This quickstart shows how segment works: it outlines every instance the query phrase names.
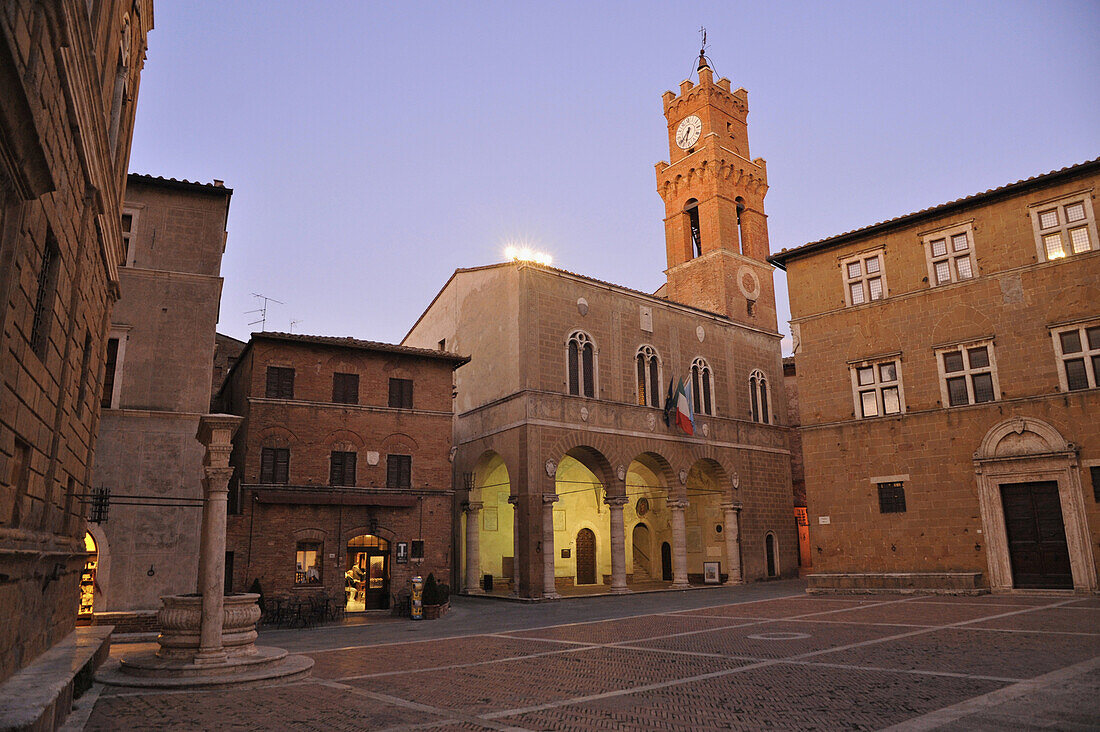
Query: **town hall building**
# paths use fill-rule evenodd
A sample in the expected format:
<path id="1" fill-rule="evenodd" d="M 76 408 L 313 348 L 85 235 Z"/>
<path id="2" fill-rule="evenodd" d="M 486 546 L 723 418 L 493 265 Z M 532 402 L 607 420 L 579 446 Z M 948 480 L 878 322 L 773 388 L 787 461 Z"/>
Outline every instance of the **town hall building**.
<path id="1" fill-rule="evenodd" d="M 768 188 L 765 161 L 750 158 L 747 140 L 747 93 L 724 78 L 715 81 L 709 64 L 701 56 L 697 84 L 689 80 L 663 97 L 672 161 L 656 164 L 657 186 L 666 206 L 667 282 L 655 295 L 524 260 L 457 270 L 407 334 L 402 345 L 466 354 L 471 361 L 456 370 L 453 474 L 460 501 L 455 523 L 456 579 L 466 592 L 503 592 L 531 598 L 554 598 L 564 591 L 629 592 L 633 588 L 758 580 L 796 574 L 798 543 L 793 511 L 787 407 L 763 200 Z M 670 385 L 683 379 L 693 395 L 694 425 L 692 434 L 664 418 Z"/>

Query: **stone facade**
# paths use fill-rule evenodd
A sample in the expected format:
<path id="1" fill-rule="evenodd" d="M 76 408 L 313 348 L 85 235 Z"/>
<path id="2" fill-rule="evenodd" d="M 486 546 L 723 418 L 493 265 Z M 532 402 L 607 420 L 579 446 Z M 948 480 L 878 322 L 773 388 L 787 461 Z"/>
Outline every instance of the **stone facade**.
<path id="1" fill-rule="evenodd" d="M 1060 586 L 1095 592 L 1100 531 L 1100 442 L 1093 427 L 1100 402 L 1096 379 L 1100 374 L 1100 248 L 1093 210 L 1100 163 L 1092 161 L 777 254 L 771 260 L 787 269 L 793 318 L 813 560 L 819 586 L 878 586 L 903 582 L 889 573 L 913 573 L 908 586 L 1008 589 L 1027 586 Z M 1029 510 L 1039 517 L 1040 542 L 1027 539 L 1037 524 L 1020 517 Z M 870 275 L 882 277 L 880 298 L 864 288 Z"/>
<path id="2" fill-rule="evenodd" d="M 108 368 L 112 393 L 103 395 L 98 454 L 92 485 L 112 491 L 111 505 L 106 522 L 88 525 L 99 552 L 95 611 L 110 612 L 159 609 L 161 596 L 195 591 L 201 518 L 203 448 L 195 439 L 200 417 L 209 410 L 211 371 L 222 284 L 220 271 L 232 190 L 219 183 L 205 184 L 130 174 L 123 211 L 123 230 L 128 246 L 126 263 L 119 270 L 122 295 L 113 312 L 108 344 L 112 356 Z"/>
<path id="3" fill-rule="evenodd" d="M 245 591 L 258 579 L 264 595 L 324 593 L 343 597 L 349 563 L 356 559 L 358 538 L 371 537 L 370 555 L 379 557 L 385 581 L 371 594 L 377 608 L 389 606 L 414 575 L 434 573 L 442 582 L 450 577 L 453 500 L 450 463 L 453 369 L 467 360 L 452 354 L 349 339 L 255 332 L 229 374 L 216 402 L 219 409 L 246 418 L 234 441 L 233 464 L 237 472 L 231 488 L 226 550 L 231 553 L 231 590 Z M 308 544 L 317 553 L 319 577 L 300 576 L 297 551 Z M 269 368 L 293 370 L 292 383 L 281 382 L 282 391 L 268 391 Z M 337 478 L 333 453 L 354 455 L 354 468 Z M 264 450 L 286 450 L 282 475 L 272 462 L 265 468 Z M 393 402 L 391 380 L 411 384 L 404 402 L 400 388 Z M 405 480 L 391 468 L 403 455 L 409 457 Z M 355 387 L 347 391 L 345 376 L 354 375 Z M 417 557 L 415 542 L 423 542 L 423 557 Z"/>
<path id="4" fill-rule="evenodd" d="M 563 587 L 607 584 L 613 593 L 661 581 L 679 587 L 703 580 L 707 568 L 731 582 L 794 574 L 798 555 L 792 501 L 786 405 L 763 208 L 766 185 L 762 160 L 749 161 L 744 122 L 746 95 L 724 79 L 714 82 L 708 65 L 702 63 L 697 85 L 685 80 L 680 95 L 664 94 L 672 163 L 658 163 L 658 189 L 666 203 L 668 281 L 662 298 L 528 261 L 457 270 L 402 342 L 408 346 L 444 348 L 472 356 L 456 373 L 455 482 L 463 500 L 454 538 L 463 555 L 454 577 L 471 594 L 503 584 L 518 596 L 554 598 Z M 664 408 L 671 381 L 693 384 L 696 416 L 693 435 L 666 423 Z M 692 150 L 679 147 L 676 134 L 692 115 L 702 127 Z"/>
<path id="5" fill-rule="evenodd" d="M 0 532 L 0 618 L 0 682 L 73 631 L 78 607 L 78 583 L 85 559 L 83 494 L 87 491 L 94 458 L 107 329 L 119 288 L 119 267 L 124 256 L 120 220 L 139 79 L 153 18 L 151 0 L 88 2 L 74 0 L 43 3 L 17 0 L 0 4 L 0 226 Z"/>

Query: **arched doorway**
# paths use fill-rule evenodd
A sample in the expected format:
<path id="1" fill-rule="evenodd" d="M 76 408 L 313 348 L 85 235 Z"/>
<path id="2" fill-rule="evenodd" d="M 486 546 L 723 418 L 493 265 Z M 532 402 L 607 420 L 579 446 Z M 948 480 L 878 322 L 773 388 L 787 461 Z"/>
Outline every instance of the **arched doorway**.
<path id="1" fill-rule="evenodd" d="M 766 557 L 766 565 L 767 577 L 772 578 L 778 577 L 778 566 L 779 568 L 777 545 L 776 539 L 774 534 L 770 532 L 766 535 L 765 543 Z"/>
<path id="2" fill-rule="evenodd" d="M 974 456 L 974 462 L 991 589 L 997 591 L 1017 588 L 1072 588 L 1079 592 L 1094 592 L 1097 588 L 1097 575 L 1080 474 L 1077 449 L 1065 440 L 1055 428 L 1041 420 L 1014 416 L 997 424 L 987 432 Z"/>
<path id="3" fill-rule="evenodd" d="M 360 612 L 366 610 L 385 609 L 389 607 L 389 598 L 390 546 L 388 540 L 372 535 L 361 535 L 353 538 L 347 543 L 345 582 L 346 610 L 350 612 Z"/>
<path id="4" fill-rule="evenodd" d="M 578 585 L 587 585 L 596 584 L 596 538 L 594 532 L 586 527 L 578 532 L 576 540 L 576 576 Z"/>
<path id="5" fill-rule="evenodd" d="M 96 584 L 96 578 L 99 561 L 99 554 L 96 541 L 90 532 L 85 534 L 85 549 L 88 554 L 81 575 L 79 589 L 80 593 L 79 597 L 78 618 L 84 620 L 90 619 L 93 615 Z"/>
<path id="6" fill-rule="evenodd" d="M 661 558 L 662 580 L 668 582 L 673 581 L 672 553 L 671 546 L 668 542 L 663 542 L 661 546 Z"/>
<path id="7" fill-rule="evenodd" d="M 649 528 L 645 523 L 637 523 L 632 532 L 632 550 L 633 582 L 648 582 L 653 579 L 652 546 L 651 536 Z"/>

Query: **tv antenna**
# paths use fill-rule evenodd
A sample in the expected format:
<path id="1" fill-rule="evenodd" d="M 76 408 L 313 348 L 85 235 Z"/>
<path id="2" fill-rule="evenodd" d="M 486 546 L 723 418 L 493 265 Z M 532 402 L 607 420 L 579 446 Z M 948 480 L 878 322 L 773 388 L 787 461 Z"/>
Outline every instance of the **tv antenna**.
<path id="1" fill-rule="evenodd" d="M 250 311 L 246 311 L 247 314 L 259 313 L 259 318 L 255 321 L 249 323 L 250 326 L 257 324 L 261 324 L 261 331 L 266 331 L 266 320 L 267 310 L 269 302 L 280 304 L 286 304 L 275 299 L 258 293 L 251 293 L 253 297 L 261 298 L 263 303 L 260 308 Z"/>
<path id="2" fill-rule="evenodd" d="M 295 326 L 299 323 L 303 321 L 299 320 L 291 320 L 290 323 L 290 333 L 294 333 Z"/>

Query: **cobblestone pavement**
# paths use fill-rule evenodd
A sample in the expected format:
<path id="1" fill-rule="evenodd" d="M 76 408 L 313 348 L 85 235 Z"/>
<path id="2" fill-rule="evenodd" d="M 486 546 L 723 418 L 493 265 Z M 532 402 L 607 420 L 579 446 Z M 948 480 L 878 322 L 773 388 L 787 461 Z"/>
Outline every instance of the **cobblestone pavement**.
<path id="1" fill-rule="evenodd" d="M 437 622 L 419 624 L 414 640 L 402 636 L 406 623 L 263 637 L 265 645 L 285 639 L 317 661 L 312 678 L 287 685 L 229 691 L 167 693 L 95 688 L 82 702 L 88 730 L 207 729 L 211 730 L 496 729 L 562 730 L 859 729 L 1003 729 L 1009 727 L 1096 729 L 1100 726 L 1100 601 L 1066 594 L 964 597 L 886 596 L 823 597 L 802 595 L 800 583 L 776 583 L 770 588 L 618 599 L 611 604 L 598 597 L 535 607 L 459 599 L 454 613 Z M 117 647 L 122 656 L 137 647 Z"/>

